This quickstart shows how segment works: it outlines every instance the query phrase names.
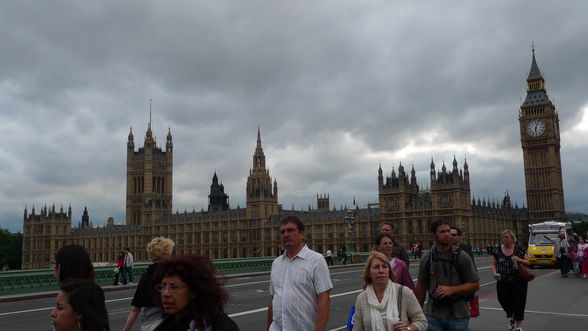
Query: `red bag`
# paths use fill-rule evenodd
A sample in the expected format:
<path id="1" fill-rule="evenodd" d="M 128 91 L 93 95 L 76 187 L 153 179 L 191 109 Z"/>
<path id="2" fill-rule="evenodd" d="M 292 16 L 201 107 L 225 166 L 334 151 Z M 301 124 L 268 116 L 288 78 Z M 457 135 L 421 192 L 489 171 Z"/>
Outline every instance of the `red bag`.
<path id="1" fill-rule="evenodd" d="M 478 295 L 475 295 L 473 299 L 470 302 L 469 300 L 470 312 L 470 317 L 474 318 L 479 316 L 480 315 L 479 306 L 479 299 Z"/>

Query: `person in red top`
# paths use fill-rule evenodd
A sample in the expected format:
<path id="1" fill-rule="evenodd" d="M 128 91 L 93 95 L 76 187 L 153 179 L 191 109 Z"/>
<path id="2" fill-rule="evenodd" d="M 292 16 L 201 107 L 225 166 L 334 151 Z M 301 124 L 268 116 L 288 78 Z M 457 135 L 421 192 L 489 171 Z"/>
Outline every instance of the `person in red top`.
<path id="1" fill-rule="evenodd" d="M 118 285 L 119 277 L 121 274 L 123 269 L 124 263 L 124 259 L 125 255 L 123 251 L 122 250 L 119 254 L 116 267 L 118 269 L 116 273 L 115 271 L 115 275 L 113 283 L 114 286 Z"/>
<path id="2" fill-rule="evenodd" d="M 413 256 L 414 260 L 415 259 L 419 258 L 420 254 L 420 249 L 419 245 L 415 243 L 412 248 Z"/>

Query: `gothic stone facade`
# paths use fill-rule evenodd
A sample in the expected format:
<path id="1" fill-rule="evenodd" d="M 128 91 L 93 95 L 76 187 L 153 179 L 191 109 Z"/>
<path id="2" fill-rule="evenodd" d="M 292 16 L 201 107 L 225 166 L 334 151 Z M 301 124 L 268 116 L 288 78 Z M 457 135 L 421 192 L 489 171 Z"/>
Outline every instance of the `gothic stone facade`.
<path id="1" fill-rule="evenodd" d="M 127 180 L 126 225 L 116 225 L 110 218 L 105 226 L 92 227 L 86 209 L 80 225 L 72 227 L 71 207 L 67 213 L 44 207 L 39 214 L 33 209 L 29 214 L 25 208 L 23 230 L 23 269 L 48 268 L 57 248 L 68 243 L 78 243 L 87 249 L 93 261 L 102 262 L 115 261 L 118 252 L 128 246 L 139 261 L 147 261 L 145 246 L 153 237 L 163 235 L 176 241 L 176 254 L 196 253 L 208 255 L 212 258 L 237 258 L 276 255 L 280 247 L 278 228 L 280 219 L 287 215 L 298 215 L 305 223 L 307 244 L 316 251 L 336 250 L 349 242 L 344 217 L 354 216 L 354 244 L 358 251 L 369 251 L 383 221 L 393 223 L 398 229 L 398 240 L 407 247 L 414 243 L 423 243 L 426 249 L 432 243 L 428 227 L 432 219 L 443 218 L 466 230 L 466 241 L 475 246 L 497 243 L 501 230 L 513 229 L 525 243 L 528 223 L 547 217 L 560 218 L 564 214 L 559 155 L 559 137 L 557 112 L 545 94 L 544 83 L 533 54 L 533 61 L 528 81 L 528 96 L 520 111 L 521 140 L 525 165 L 525 176 L 529 209 L 512 207 L 508 193 L 499 201 L 472 198 L 467 161 L 460 170 L 454 158 L 451 171 L 443 165 L 438 172 L 432 159 L 430 167 L 430 189 L 421 190 L 417 184 L 414 166 L 409 177 L 402 165 L 385 177 L 380 166 L 378 173 L 378 204 L 371 204 L 364 208 L 330 208 L 328 195 L 317 195 L 317 208 L 304 211 L 284 210 L 278 200 L 278 187 L 276 178 L 272 179 L 266 167 L 259 129 L 257 133 L 257 142 L 246 187 L 246 207 L 230 208 L 227 196 L 215 173 L 212 180 L 208 210 L 172 213 L 173 148 L 171 132 L 167 135 L 165 152 L 157 146 L 149 124 L 143 147 L 136 152 L 132 130 L 127 140 Z"/>
<path id="2" fill-rule="evenodd" d="M 505 229 L 511 229 L 520 235 L 520 239 L 524 243 L 528 235 L 528 221 L 526 208 L 511 207 L 510 197 L 507 192 L 501 202 L 471 199 L 468 163 L 464 162 L 463 169 L 459 169 L 457 162 L 454 158 L 452 170 L 448 171 L 444 163 L 438 173 L 435 169 L 435 164 L 432 159 L 430 166 L 430 189 L 421 190 L 417 182 L 414 167 L 410 170 L 410 178 L 401 164 L 398 168 L 398 173 L 394 170 L 384 178 L 382 168 L 378 168 L 378 181 L 380 216 L 382 222 L 393 224 L 397 230 L 397 239 L 408 245 L 421 242 L 427 249 L 432 243 L 432 237 L 429 230 L 429 224 L 435 219 L 444 219 L 466 232 L 464 240 L 474 247 L 497 243 L 501 231 Z"/>
<path id="3" fill-rule="evenodd" d="M 523 151 L 527 200 L 529 211 L 529 216 L 532 222 L 536 222 L 548 219 L 560 221 L 565 220 L 564 196 L 562 178 L 562 171 L 560 153 L 559 117 L 555 107 L 547 95 L 544 79 L 537 65 L 533 50 L 532 66 L 527 81 L 527 96 L 520 109 L 519 118 L 521 142 Z"/>

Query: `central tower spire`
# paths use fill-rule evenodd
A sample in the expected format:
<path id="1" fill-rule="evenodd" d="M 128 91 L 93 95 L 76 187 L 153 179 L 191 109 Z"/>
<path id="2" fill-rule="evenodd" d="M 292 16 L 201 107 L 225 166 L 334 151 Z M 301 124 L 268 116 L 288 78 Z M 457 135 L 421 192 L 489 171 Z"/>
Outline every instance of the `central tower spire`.
<path id="1" fill-rule="evenodd" d="M 258 125 L 257 136 L 257 142 L 255 151 L 253 157 L 253 172 L 264 172 L 266 171 L 265 166 L 265 157 L 262 146 L 261 142 L 260 133 L 260 128 Z"/>
<path id="2" fill-rule="evenodd" d="M 253 165 L 247 180 L 246 196 L 247 204 L 247 216 L 253 218 L 265 218 L 278 212 L 278 198 L 277 181 L 274 179 L 273 183 L 265 164 L 265 157 L 261 142 L 260 128 L 258 125 L 256 147 L 253 156 Z"/>

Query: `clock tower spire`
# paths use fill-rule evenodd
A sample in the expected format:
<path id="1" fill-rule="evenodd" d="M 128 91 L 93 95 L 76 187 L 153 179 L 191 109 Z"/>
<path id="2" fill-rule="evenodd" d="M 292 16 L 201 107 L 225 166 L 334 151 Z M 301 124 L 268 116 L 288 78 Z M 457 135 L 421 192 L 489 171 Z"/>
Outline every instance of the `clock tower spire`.
<path id="1" fill-rule="evenodd" d="M 520 108 L 519 118 L 521 142 L 523 151 L 526 191 L 530 223 L 548 220 L 565 220 L 565 215 L 560 148 L 559 117 L 554 105 L 548 96 L 545 87 L 545 81 L 538 67 L 533 47 L 531 68 L 527 80 L 527 94 L 525 100 Z"/>

